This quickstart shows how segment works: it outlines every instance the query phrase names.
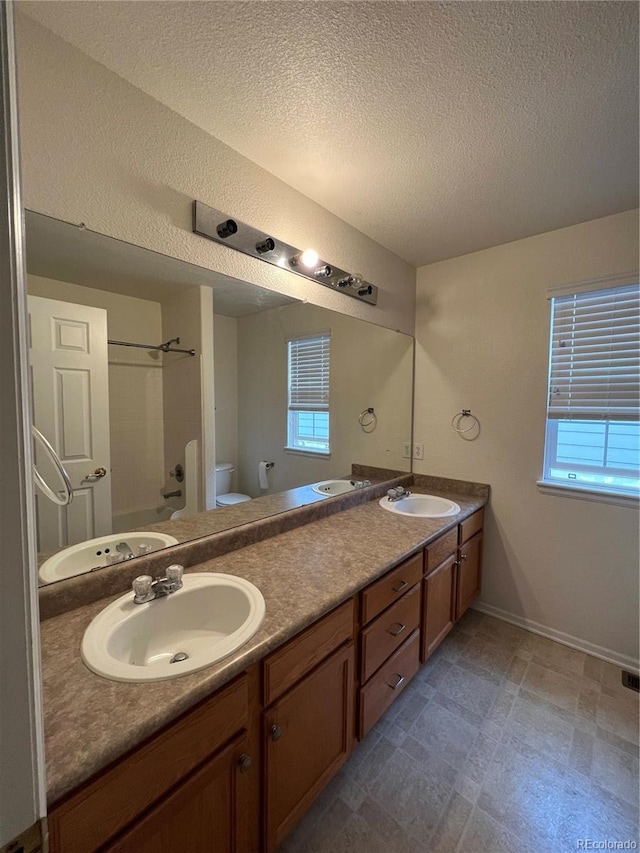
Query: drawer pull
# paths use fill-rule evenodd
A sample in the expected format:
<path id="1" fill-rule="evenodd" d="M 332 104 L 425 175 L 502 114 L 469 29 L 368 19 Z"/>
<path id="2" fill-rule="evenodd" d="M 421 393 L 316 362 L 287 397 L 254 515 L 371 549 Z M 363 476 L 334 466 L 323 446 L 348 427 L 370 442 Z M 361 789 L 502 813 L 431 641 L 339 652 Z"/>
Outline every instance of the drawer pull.
<path id="1" fill-rule="evenodd" d="M 393 627 L 388 629 L 388 633 L 395 637 L 399 636 L 406 628 L 406 625 L 402 623 L 395 623 L 396 627 L 394 631 Z"/>
<path id="2" fill-rule="evenodd" d="M 398 585 L 392 588 L 392 591 L 397 593 L 402 591 L 403 590 L 408 587 L 408 582 L 404 580 L 402 580 Z"/>
<path id="3" fill-rule="evenodd" d="M 238 766 L 241 772 L 247 772 L 251 768 L 252 764 L 252 760 L 250 756 L 246 754 L 242 754 L 238 761 Z"/>
<path id="4" fill-rule="evenodd" d="M 467 554 L 461 553 L 460 555 L 460 559 L 463 561 L 467 560 L 468 556 Z"/>
<path id="5" fill-rule="evenodd" d="M 280 739 L 283 733 L 283 731 L 281 727 L 275 724 L 271 726 L 270 731 L 272 741 L 276 741 Z"/>
<path id="6" fill-rule="evenodd" d="M 401 675 L 397 674 L 397 680 L 395 684 L 389 685 L 393 690 L 397 690 L 404 682 L 405 681 L 405 677 Z"/>

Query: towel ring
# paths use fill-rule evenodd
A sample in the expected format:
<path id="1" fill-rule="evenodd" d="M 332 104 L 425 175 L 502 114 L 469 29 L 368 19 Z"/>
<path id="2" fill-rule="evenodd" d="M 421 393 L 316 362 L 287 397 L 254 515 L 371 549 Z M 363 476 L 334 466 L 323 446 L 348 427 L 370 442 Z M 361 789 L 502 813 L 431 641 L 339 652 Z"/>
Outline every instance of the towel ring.
<path id="1" fill-rule="evenodd" d="M 469 432 L 476 427 L 480 426 L 479 422 L 476 416 L 471 413 L 471 410 L 463 409 L 452 418 L 451 425 L 454 430 L 459 434 L 463 434 Z M 464 429 L 460 428 L 461 421 L 466 418 L 471 418 L 471 425 Z"/>
<path id="2" fill-rule="evenodd" d="M 373 407 L 368 407 L 360 413 L 358 420 L 361 427 L 365 430 L 369 428 L 375 429 L 377 425 L 377 415 L 376 415 Z M 372 416 L 367 420 L 365 420 L 367 415 Z"/>
<path id="3" fill-rule="evenodd" d="M 64 483 L 64 497 L 59 497 L 58 493 L 49 486 L 37 469 L 34 462 L 33 467 L 33 476 L 35 484 L 48 499 L 58 506 L 67 506 L 73 501 L 73 490 L 70 479 L 59 457 L 50 443 L 40 431 L 33 424 L 31 428 L 33 437 L 39 441 L 51 459 Z"/>

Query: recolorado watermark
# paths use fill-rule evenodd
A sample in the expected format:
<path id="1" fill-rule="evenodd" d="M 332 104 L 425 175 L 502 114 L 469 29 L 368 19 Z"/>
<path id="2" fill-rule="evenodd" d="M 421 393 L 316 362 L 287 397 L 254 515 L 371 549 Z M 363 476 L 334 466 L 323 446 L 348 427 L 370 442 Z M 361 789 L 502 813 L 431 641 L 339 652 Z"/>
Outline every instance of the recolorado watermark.
<path id="1" fill-rule="evenodd" d="M 576 839 L 576 850 L 636 850 L 638 846 L 637 842 L 633 840 L 616 841 L 610 840 Z"/>

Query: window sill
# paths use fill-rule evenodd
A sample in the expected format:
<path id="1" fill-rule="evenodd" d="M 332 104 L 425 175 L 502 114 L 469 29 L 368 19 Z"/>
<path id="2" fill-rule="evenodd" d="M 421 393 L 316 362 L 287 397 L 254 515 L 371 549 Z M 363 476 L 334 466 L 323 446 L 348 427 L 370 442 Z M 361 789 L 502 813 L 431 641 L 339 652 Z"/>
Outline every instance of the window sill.
<path id="1" fill-rule="evenodd" d="M 638 509 L 640 498 L 634 495 L 614 492 L 606 490 L 565 485 L 549 481 L 541 480 L 537 481 L 538 490 L 543 494 L 547 494 L 615 505 L 632 507 Z"/>
<path id="2" fill-rule="evenodd" d="M 331 453 L 326 453 L 315 451 L 305 450 L 298 448 L 283 447 L 285 453 L 298 456 L 318 458 L 319 459 L 331 459 Z"/>

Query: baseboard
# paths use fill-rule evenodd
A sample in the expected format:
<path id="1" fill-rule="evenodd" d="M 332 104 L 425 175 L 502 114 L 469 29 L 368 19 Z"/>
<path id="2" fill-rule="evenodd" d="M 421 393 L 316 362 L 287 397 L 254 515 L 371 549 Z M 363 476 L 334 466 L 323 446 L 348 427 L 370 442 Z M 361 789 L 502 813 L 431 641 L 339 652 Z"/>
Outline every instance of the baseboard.
<path id="1" fill-rule="evenodd" d="M 589 642 L 501 609 L 481 602 L 477 602 L 472 605 L 472 609 L 529 631 L 591 655 L 636 674 L 640 671 L 640 662 L 632 657 L 618 653 L 610 649 Z"/>

